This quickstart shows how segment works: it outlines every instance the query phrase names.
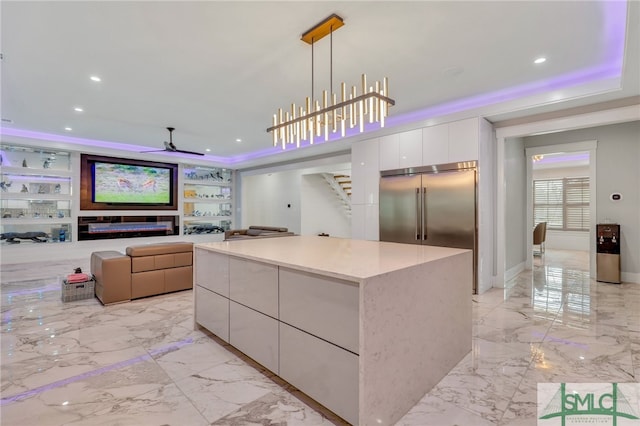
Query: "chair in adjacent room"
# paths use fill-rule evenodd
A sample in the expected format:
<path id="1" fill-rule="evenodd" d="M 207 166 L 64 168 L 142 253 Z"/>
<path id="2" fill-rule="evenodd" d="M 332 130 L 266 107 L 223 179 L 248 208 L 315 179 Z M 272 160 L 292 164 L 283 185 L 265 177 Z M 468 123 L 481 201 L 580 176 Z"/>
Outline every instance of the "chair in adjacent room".
<path id="1" fill-rule="evenodd" d="M 533 231 L 533 244 L 534 246 L 538 245 L 540 249 L 538 253 L 534 251 L 534 255 L 543 255 L 545 250 L 546 231 L 546 227 L 547 223 L 545 222 L 539 222 L 535 227 Z"/>

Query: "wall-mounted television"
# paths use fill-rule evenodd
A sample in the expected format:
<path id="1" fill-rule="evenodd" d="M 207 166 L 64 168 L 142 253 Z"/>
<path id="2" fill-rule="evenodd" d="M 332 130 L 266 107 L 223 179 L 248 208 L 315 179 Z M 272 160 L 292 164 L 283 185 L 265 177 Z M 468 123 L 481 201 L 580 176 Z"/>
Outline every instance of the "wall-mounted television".
<path id="1" fill-rule="evenodd" d="M 177 164 L 154 162 L 149 161 L 82 154 L 81 159 L 81 186 L 80 190 L 81 210 L 177 210 L 177 184 L 178 168 Z"/>

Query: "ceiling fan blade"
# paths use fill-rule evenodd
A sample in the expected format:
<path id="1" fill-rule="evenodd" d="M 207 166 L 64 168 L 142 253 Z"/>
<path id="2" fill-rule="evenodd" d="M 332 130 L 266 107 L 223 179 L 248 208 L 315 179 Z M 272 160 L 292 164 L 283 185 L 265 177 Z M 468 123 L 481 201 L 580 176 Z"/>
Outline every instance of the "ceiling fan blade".
<path id="1" fill-rule="evenodd" d="M 141 151 L 141 153 L 160 152 L 175 152 L 180 153 L 200 156 L 204 156 L 206 154 L 202 153 L 184 150 L 179 150 L 175 145 L 172 140 L 172 134 L 175 128 L 171 127 L 166 127 L 169 132 L 169 141 L 164 141 L 164 149 L 157 150 Z"/>
<path id="2" fill-rule="evenodd" d="M 196 152 L 182 150 L 176 149 L 174 152 L 189 154 L 201 156 L 202 156 L 206 155 L 204 153 L 200 153 Z"/>

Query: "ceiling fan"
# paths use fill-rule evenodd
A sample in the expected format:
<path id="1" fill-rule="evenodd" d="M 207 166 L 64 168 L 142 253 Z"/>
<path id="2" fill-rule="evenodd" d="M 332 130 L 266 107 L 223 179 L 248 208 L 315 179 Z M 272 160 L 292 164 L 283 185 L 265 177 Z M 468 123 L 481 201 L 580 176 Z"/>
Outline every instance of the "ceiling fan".
<path id="1" fill-rule="evenodd" d="M 177 149 L 175 145 L 172 140 L 172 134 L 175 128 L 171 127 L 166 127 L 169 132 L 169 141 L 164 141 L 164 149 L 160 150 L 142 151 L 143 153 L 154 152 L 159 152 L 163 151 L 180 153 L 196 155 L 200 156 L 204 156 L 206 154 L 196 152 Z"/>

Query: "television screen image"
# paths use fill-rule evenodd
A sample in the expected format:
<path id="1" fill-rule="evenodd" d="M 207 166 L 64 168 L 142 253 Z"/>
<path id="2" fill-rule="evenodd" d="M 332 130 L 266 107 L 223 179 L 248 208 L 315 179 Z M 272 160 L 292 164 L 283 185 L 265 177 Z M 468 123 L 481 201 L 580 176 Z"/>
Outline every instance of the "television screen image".
<path id="1" fill-rule="evenodd" d="M 166 205 L 171 203 L 171 180 L 172 170 L 168 168 L 104 162 L 95 161 L 92 166 L 93 182 L 92 201 L 96 203 L 117 204 L 137 204 Z"/>

